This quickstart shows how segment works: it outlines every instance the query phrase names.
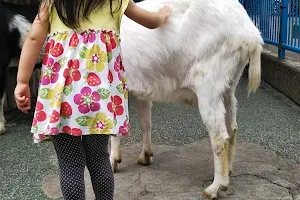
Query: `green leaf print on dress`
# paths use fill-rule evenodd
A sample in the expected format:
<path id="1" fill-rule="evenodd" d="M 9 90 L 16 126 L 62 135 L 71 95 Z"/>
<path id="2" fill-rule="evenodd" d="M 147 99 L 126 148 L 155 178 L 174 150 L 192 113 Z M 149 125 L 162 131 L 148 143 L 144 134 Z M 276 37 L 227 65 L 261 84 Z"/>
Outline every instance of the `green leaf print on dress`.
<path id="1" fill-rule="evenodd" d="M 67 97 L 70 93 L 71 94 L 73 87 L 72 85 L 68 85 L 70 86 L 65 86 L 63 92 Z"/>
<path id="2" fill-rule="evenodd" d="M 81 126 L 88 126 L 88 120 L 91 118 L 88 116 L 81 116 L 77 118 L 76 117 L 76 122 Z"/>
<path id="3" fill-rule="evenodd" d="M 98 92 L 100 95 L 101 99 L 104 99 L 102 100 L 107 99 L 108 99 L 110 95 L 110 91 L 109 90 L 104 88 L 100 88 L 98 91 Z"/>
<path id="4" fill-rule="evenodd" d="M 43 99 L 48 99 L 48 95 L 51 90 L 48 88 L 41 88 L 39 91 L 38 96 Z"/>

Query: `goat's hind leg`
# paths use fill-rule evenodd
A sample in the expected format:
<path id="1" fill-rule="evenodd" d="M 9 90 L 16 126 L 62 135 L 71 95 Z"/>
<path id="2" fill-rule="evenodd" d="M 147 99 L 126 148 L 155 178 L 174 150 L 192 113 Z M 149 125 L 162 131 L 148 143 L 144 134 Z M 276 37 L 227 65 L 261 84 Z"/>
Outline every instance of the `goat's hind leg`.
<path id="1" fill-rule="evenodd" d="M 110 160 L 113 171 L 115 172 L 117 168 L 117 165 L 121 163 L 122 162 L 120 146 L 120 136 L 116 135 L 117 136 L 111 136 L 111 147 Z"/>
<path id="2" fill-rule="evenodd" d="M 203 121 L 207 128 L 209 135 L 212 147 L 214 159 L 214 178 L 213 183 L 204 190 L 203 194 L 206 198 L 213 199 L 217 198 L 219 190 L 226 190 L 229 183 L 228 155 L 228 141 L 229 135 L 227 131 L 225 120 L 225 108 L 222 95 L 223 91 L 216 91 L 215 87 L 205 84 L 197 89 L 197 94 L 200 112 Z"/>
<path id="3" fill-rule="evenodd" d="M 137 99 L 137 104 L 139 115 L 140 120 L 140 124 L 143 134 L 143 148 L 141 153 L 138 157 L 137 159 L 137 163 L 143 165 L 147 165 L 151 164 L 153 154 L 151 144 L 151 107 L 152 103 L 149 101 L 141 100 Z M 117 167 L 118 163 L 120 164 L 122 160 L 121 156 L 120 143 L 120 136 L 112 136 L 111 139 L 111 149 L 110 160 L 113 170 L 115 171 Z"/>
<path id="4" fill-rule="evenodd" d="M 143 134 L 143 148 L 141 154 L 139 155 L 137 159 L 137 163 L 143 165 L 149 165 L 152 163 L 153 159 L 153 154 L 151 144 L 151 110 L 152 102 L 144 100 L 141 100 L 137 99 L 137 103 L 140 121 L 140 126 L 142 130 Z"/>
<path id="5" fill-rule="evenodd" d="M 227 93 L 224 96 L 224 100 L 226 111 L 226 122 L 227 130 L 229 134 L 228 149 L 228 154 L 229 172 L 229 176 L 232 172 L 233 164 L 233 162 L 235 155 L 236 140 L 238 125 L 237 127 L 236 114 L 236 107 L 237 101 L 234 92 L 235 91 L 231 89 L 225 92 Z"/>

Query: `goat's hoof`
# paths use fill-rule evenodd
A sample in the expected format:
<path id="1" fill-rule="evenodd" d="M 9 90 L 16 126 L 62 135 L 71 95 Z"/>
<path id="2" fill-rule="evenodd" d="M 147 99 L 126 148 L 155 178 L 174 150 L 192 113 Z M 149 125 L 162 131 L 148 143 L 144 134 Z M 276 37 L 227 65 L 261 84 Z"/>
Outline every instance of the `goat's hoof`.
<path id="1" fill-rule="evenodd" d="M 115 172 L 117 168 L 118 164 L 120 164 L 122 161 L 121 157 L 117 159 L 111 158 L 111 164 L 113 172 L 115 173 Z"/>
<path id="2" fill-rule="evenodd" d="M 203 196 L 208 199 L 213 199 L 213 200 L 217 199 L 218 195 L 219 189 L 217 189 L 214 187 L 212 187 L 212 185 L 208 186 L 203 192 Z"/>
<path id="3" fill-rule="evenodd" d="M 231 176 L 232 172 L 232 170 L 229 171 L 229 176 Z"/>
<path id="4" fill-rule="evenodd" d="M 210 194 L 205 191 L 204 190 L 203 195 L 204 198 L 214 200 L 218 198 L 216 197 L 214 197 Z"/>
<path id="5" fill-rule="evenodd" d="M 153 161 L 153 153 L 152 151 L 150 152 L 143 152 L 138 156 L 137 160 L 137 164 L 144 165 L 150 165 Z"/>

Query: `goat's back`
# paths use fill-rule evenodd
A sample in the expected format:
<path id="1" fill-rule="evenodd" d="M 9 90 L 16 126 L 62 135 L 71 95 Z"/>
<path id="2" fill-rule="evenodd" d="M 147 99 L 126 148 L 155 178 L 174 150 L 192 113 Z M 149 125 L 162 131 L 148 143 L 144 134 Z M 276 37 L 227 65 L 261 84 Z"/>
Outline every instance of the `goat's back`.
<path id="1" fill-rule="evenodd" d="M 164 94 L 171 96 L 177 89 L 183 90 L 191 84 L 187 80 L 190 74 L 196 70 L 191 68 L 198 62 L 198 71 L 201 70 L 214 73 L 224 73 L 224 76 L 233 76 L 233 69 L 229 69 L 224 65 L 225 72 L 220 72 L 222 61 L 227 62 L 227 58 L 234 57 L 235 61 L 229 60 L 229 63 L 236 63 L 232 68 L 236 67 L 237 63 L 244 63 L 244 61 L 249 60 L 248 55 L 249 51 L 257 45 L 261 45 L 263 42 L 259 31 L 252 22 L 242 5 L 236 0 L 170 0 L 146 0 L 138 5 L 152 11 L 158 10 L 162 5 L 169 5 L 173 10 L 172 16 L 167 24 L 163 27 L 153 30 L 146 29 L 125 17 L 122 22 L 122 34 L 121 32 L 123 54 L 125 59 L 129 88 L 137 94 L 154 97 L 160 97 Z M 215 67 L 220 68 L 215 71 Z"/>

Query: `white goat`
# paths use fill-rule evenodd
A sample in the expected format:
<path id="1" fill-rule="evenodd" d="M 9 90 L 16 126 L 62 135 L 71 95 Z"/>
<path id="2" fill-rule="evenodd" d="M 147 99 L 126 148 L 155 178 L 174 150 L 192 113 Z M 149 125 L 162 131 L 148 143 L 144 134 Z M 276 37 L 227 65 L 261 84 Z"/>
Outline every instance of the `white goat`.
<path id="1" fill-rule="evenodd" d="M 151 163 L 153 154 L 151 147 L 151 101 L 176 103 L 183 102 L 198 105 L 202 119 L 207 128 L 211 141 L 214 158 L 214 182 L 204 190 L 204 196 L 211 198 L 217 197 L 219 189 L 226 189 L 229 183 L 229 175 L 232 169 L 232 161 L 234 157 L 237 127 L 236 118 L 236 105 L 235 90 L 245 66 L 249 63 L 249 93 L 259 88 L 261 72 L 261 63 L 260 59 L 263 41 L 259 31 L 255 26 L 238 0 L 146 0 L 138 5 L 149 10 L 156 10 L 165 3 L 173 8 L 173 15 L 165 27 L 154 30 L 148 30 L 124 17 L 122 23 L 121 41 L 129 90 L 138 98 L 137 104 L 140 116 L 140 123 L 143 134 L 143 149 L 137 160 L 139 164 L 146 165 Z M 121 161 L 120 137 L 112 137 L 111 144 L 111 163 L 114 170 Z"/>

